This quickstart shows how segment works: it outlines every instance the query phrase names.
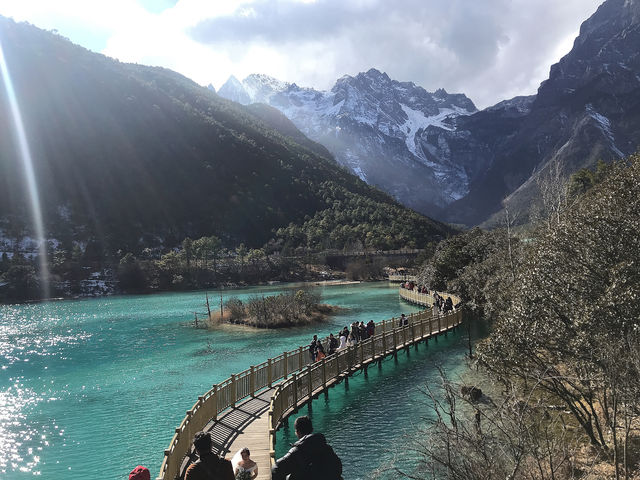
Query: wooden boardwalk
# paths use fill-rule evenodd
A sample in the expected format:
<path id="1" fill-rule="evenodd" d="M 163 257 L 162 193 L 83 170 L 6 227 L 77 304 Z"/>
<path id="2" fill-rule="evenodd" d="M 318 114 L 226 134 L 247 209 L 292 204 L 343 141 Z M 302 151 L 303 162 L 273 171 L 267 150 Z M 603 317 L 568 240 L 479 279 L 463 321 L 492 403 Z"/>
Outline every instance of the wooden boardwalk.
<path id="1" fill-rule="evenodd" d="M 401 326 L 393 319 L 376 324 L 376 335 L 313 364 L 309 364 L 306 350 L 300 347 L 238 374 L 212 388 L 209 392 L 199 398 L 175 432 L 169 449 L 165 450 L 165 458 L 157 480 L 182 479 L 186 469 L 194 455 L 191 443 L 195 432 L 199 430 L 209 431 L 212 437 L 213 449 L 216 453 L 229 459 L 244 446 L 250 449 L 252 459 L 259 465 L 259 480 L 271 478 L 270 470 L 274 460 L 275 431 L 286 418 L 321 393 L 361 369 L 371 364 L 410 346 L 448 332 L 458 326 L 463 318 L 460 311 L 433 317 L 429 309 L 406 318 L 408 322 Z M 430 305 L 433 296 L 400 290 L 400 296 L 413 303 Z"/>
<path id="2" fill-rule="evenodd" d="M 213 445 L 212 449 L 217 454 L 230 460 L 236 452 L 245 447 L 250 448 L 251 458 L 259 465 L 259 472 L 258 479 L 271 479 L 269 464 L 270 460 L 270 449 L 268 417 L 270 402 L 276 388 L 268 388 L 255 396 L 248 398 L 227 410 L 215 420 L 211 420 L 202 430 L 210 433 Z M 190 462 L 189 456 L 183 460 L 180 470 L 180 478 L 182 478 L 186 469 Z M 191 448 L 189 454 L 194 454 Z"/>

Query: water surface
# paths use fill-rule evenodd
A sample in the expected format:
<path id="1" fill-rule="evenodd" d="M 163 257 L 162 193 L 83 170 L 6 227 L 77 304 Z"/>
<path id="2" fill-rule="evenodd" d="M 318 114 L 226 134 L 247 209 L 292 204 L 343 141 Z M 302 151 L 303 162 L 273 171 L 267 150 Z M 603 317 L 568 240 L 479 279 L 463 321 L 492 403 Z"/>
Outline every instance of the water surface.
<path id="1" fill-rule="evenodd" d="M 8 480 L 26 479 L 38 475 L 49 480 L 96 478 L 113 480 L 127 478 L 128 472 L 138 464 L 148 466 L 155 478 L 174 429 L 198 396 L 229 376 L 285 351 L 307 343 L 313 334 L 325 335 L 354 321 L 380 320 L 418 309 L 398 299 L 396 288 L 386 283 L 318 287 L 323 302 L 345 307 L 324 325 L 275 330 L 258 330 L 229 326 L 213 330 L 193 328 L 193 311 L 204 312 L 205 292 L 169 293 L 141 296 L 124 296 L 33 304 L 0 306 L 0 478 Z M 332 390 L 327 424 L 317 424 L 324 430 L 344 430 L 345 449 L 369 448 L 363 443 L 359 448 L 354 440 L 378 421 L 393 421 L 379 408 L 413 392 L 397 390 L 426 380 L 418 375 L 414 380 L 391 387 L 402 375 L 413 378 L 416 370 L 391 370 L 385 364 L 380 375 L 372 372 L 361 388 L 355 378 L 346 393 L 342 386 Z M 223 291 L 224 298 L 233 295 L 245 299 L 253 295 L 272 294 L 300 286 L 285 285 Z M 398 424 L 402 433 L 402 407 L 394 408 Z M 219 292 L 209 292 L 213 309 L 219 301 Z M 364 468 L 361 461 L 353 459 L 354 468 Z M 377 461 L 367 460 L 367 469 Z M 344 419 L 344 429 L 336 419 Z M 382 430 L 387 439 L 389 427 Z"/>

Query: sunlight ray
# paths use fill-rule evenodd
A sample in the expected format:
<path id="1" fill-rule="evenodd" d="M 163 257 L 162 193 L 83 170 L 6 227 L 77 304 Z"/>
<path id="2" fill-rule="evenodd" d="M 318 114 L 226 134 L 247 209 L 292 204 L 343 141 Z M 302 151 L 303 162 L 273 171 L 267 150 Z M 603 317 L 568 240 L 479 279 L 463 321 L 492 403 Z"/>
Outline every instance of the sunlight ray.
<path id="1" fill-rule="evenodd" d="M 14 126 L 14 132 L 26 179 L 29 195 L 29 202 L 32 215 L 33 224 L 38 244 L 39 254 L 40 279 L 43 298 L 50 298 L 49 273 L 47 255 L 47 243 L 44 231 L 44 225 L 37 183 L 31 155 L 23 122 L 14 88 L 12 83 L 1 42 L 0 43 L 0 75 L 4 84 Z"/>

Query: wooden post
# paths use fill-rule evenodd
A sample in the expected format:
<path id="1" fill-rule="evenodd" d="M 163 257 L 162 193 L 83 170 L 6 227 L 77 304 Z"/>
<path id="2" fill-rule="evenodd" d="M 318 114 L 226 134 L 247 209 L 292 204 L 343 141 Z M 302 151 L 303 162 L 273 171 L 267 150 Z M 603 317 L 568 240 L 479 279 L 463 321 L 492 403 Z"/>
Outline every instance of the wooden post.
<path id="1" fill-rule="evenodd" d="M 438 334 L 441 330 L 441 320 L 442 316 L 440 314 L 438 317 Z"/>
<path id="2" fill-rule="evenodd" d="M 273 381 L 272 364 L 272 359 L 268 357 L 267 364 L 267 382 L 270 389 L 272 386 Z"/>
<path id="3" fill-rule="evenodd" d="M 326 383 L 327 379 L 326 370 L 326 357 L 322 359 L 322 373 L 323 389 L 327 390 L 326 389 Z"/>
<path id="4" fill-rule="evenodd" d="M 288 352 L 284 352 L 283 355 L 283 361 L 284 377 L 282 378 L 286 379 L 288 374 L 287 354 L 287 353 Z"/>
<path id="5" fill-rule="evenodd" d="M 299 370 L 301 370 L 306 363 L 303 364 L 303 348 L 301 345 L 299 348 Z"/>
<path id="6" fill-rule="evenodd" d="M 386 331 L 383 331 L 382 337 L 383 343 L 382 341 L 383 346 L 383 350 L 382 354 L 385 355 L 387 351 L 386 333 Z"/>
<path id="7" fill-rule="evenodd" d="M 256 388 L 255 387 L 256 383 L 255 378 L 256 374 L 255 372 L 255 368 L 252 364 L 252 366 L 250 366 L 250 388 L 251 394 L 250 394 L 252 398 L 255 398 L 255 392 Z"/>
<path id="8" fill-rule="evenodd" d="M 375 334 L 372 338 L 371 336 L 372 354 L 372 360 L 375 360 L 376 353 L 375 348 L 376 341 L 376 337 Z"/>
<path id="9" fill-rule="evenodd" d="M 364 343 L 362 340 L 360 343 L 359 341 L 360 349 L 360 365 L 362 366 L 364 363 Z"/>
<path id="10" fill-rule="evenodd" d="M 293 379 L 293 383 L 294 403 L 294 408 L 297 408 L 298 400 L 298 396 L 297 379 L 297 375 L 298 374 L 294 373 L 292 375 Z"/>
<path id="11" fill-rule="evenodd" d="M 385 318 L 382 322 L 382 329 L 383 333 L 386 332 L 386 320 Z"/>
<path id="12" fill-rule="evenodd" d="M 231 378 L 231 406 L 235 408 L 237 390 L 236 379 L 236 375 L 232 373 Z"/>
<path id="13" fill-rule="evenodd" d="M 213 399 L 212 401 L 213 405 L 213 413 L 214 411 L 213 418 L 214 420 L 217 419 L 218 407 L 218 385 L 214 383 L 213 387 L 213 391 L 212 395 Z"/>
<path id="14" fill-rule="evenodd" d="M 307 368 L 308 382 L 308 393 L 309 401 L 311 401 L 313 388 L 312 383 L 312 377 L 311 370 L 312 366 L 310 362 Z"/>
<path id="15" fill-rule="evenodd" d="M 340 375 L 341 373 L 339 361 L 339 359 L 341 355 L 341 351 L 339 352 L 337 352 L 335 356 L 336 366 L 336 376 Z"/>
<path id="16" fill-rule="evenodd" d="M 397 332 L 396 328 L 393 328 L 392 332 L 393 334 L 393 349 L 394 351 L 397 350 Z"/>

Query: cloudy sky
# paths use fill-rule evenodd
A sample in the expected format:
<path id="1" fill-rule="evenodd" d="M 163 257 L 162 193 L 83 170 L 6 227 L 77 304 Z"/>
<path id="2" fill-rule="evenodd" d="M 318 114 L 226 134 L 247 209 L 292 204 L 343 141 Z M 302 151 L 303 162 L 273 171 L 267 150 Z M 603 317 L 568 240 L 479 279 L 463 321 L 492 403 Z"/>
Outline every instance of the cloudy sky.
<path id="1" fill-rule="evenodd" d="M 212 84 L 217 90 L 231 74 L 241 79 L 251 73 L 262 73 L 303 86 L 329 90 L 337 78 L 346 74 L 353 75 L 373 67 L 386 72 L 394 79 L 413 82 L 431 91 L 441 87 L 448 91 L 466 93 L 481 109 L 512 96 L 534 94 L 540 82 L 547 78 L 550 66 L 569 51 L 582 23 L 595 11 L 603 0 L 154 0 L 0 0 L 0 14 L 50 30 L 54 30 L 89 49 L 124 61 L 163 66 L 177 71 L 203 85 Z"/>

